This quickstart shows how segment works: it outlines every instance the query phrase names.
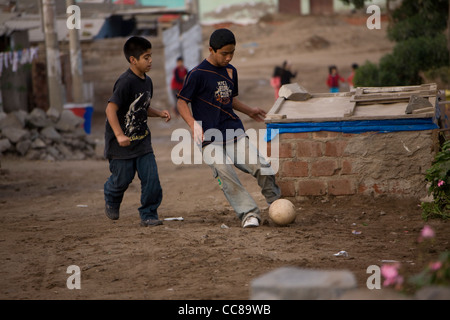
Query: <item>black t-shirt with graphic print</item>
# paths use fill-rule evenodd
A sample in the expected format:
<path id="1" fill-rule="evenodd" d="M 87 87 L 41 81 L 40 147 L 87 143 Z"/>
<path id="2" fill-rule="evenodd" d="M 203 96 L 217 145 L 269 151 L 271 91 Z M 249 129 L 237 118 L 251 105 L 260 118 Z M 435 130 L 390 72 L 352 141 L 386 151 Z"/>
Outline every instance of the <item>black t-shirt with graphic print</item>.
<path id="1" fill-rule="evenodd" d="M 179 98 L 184 100 L 188 103 L 190 102 L 194 119 L 202 122 L 202 128 L 205 133 L 210 129 L 218 129 L 221 133 L 223 138 L 223 142 L 229 141 L 230 132 L 227 133 L 227 129 L 236 130 L 237 136 L 232 136 L 232 140 L 244 135 L 244 128 L 241 120 L 235 113 L 232 106 L 233 98 L 238 95 L 238 77 L 236 68 L 230 64 L 225 67 L 217 67 L 213 65 L 205 59 L 196 67 L 187 74 L 183 87 L 178 96 Z M 219 142 L 214 134 L 210 139 Z M 203 146 L 207 145 L 210 141 L 204 141 Z"/>
<path id="2" fill-rule="evenodd" d="M 132 159 L 153 151 L 151 140 L 151 134 L 147 122 L 148 114 L 148 110 L 153 93 L 153 84 L 151 78 L 147 76 L 143 79 L 139 77 L 130 69 L 129 69 L 121 75 L 115 83 L 112 96 L 108 101 L 117 104 L 118 108 L 117 114 L 120 125 L 125 135 L 131 139 L 131 144 L 126 147 L 119 146 L 118 142 L 110 125 L 108 120 L 106 121 L 105 136 L 105 158 L 110 159 Z"/>

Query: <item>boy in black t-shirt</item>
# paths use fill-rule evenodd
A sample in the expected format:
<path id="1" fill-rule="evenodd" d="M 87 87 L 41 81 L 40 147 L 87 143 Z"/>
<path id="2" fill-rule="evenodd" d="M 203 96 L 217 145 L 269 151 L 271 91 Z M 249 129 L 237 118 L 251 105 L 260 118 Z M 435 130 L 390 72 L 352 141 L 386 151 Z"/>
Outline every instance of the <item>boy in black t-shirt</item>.
<path id="1" fill-rule="evenodd" d="M 147 117 L 161 117 L 168 121 L 172 118 L 167 110 L 160 111 L 150 107 L 153 90 L 152 80 L 145 74 L 151 70 L 152 58 L 152 47 L 149 41 L 141 37 L 130 37 L 124 45 L 124 53 L 127 60 L 130 64 L 129 69 L 120 76 L 114 85 L 113 94 L 109 100 L 106 109 L 105 148 L 105 156 L 109 161 L 111 175 L 104 185 L 105 205 L 105 212 L 108 218 L 116 221 L 119 217 L 119 211 L 124 193 L 134 178 L 136 171 L 141 181 L 141 206 L 139 210 L 142 226 L 151 226 L 163 224 L 158 218 L 157 210 L 162 200 L 162 190 L 159 179 L 156 162 L 151 143 L 151 134 L 147 122 Z"/>
<path id="2" fill-rule="evenodd" d="M 189 126 L 199 147 L 203 149 L 203 160 L 212 168 L 214 176 L 218 181 L 227 199 L 235 211 L 244 228 L 259 226 L 261 218 L 259 208 L 251 196 L 241 183 L 232 166 L 233 165 L 242 171 L 250 174 L 256 178 L 266 200 L 269 204 L 276 200 L 280 197 L 280 190 L 275 181 L 274 173 L 268 162 L 260 155 L 257 149 L 250 141 L 245 133 L 242 122 L 234 111 L 239 111 L 260 122 L 264 121 L 266 112 L 257 107 L 251 108 L 237 99 L 238 91 L 238 78 L 237 71 L 230 63 L 234 55 L 236 44 L 234 35 L 229 29 L 218 29 L 211 34 L 210 41 L 209 56 L 187 74 L 183 87 L 178 96 L 177 107 L 181 116 Z M 207 148 L 214 147 L 214 160 Z M 248 159 L 257 159 L 257 163 L 253 163 Z M 192 108 L 192 115 L 189 109 L 188 102 Z M 215 161 L 215 159 L 222 159 L 222 161 Z M 232 159 L 232 164 L 227 159 Z M 213 134 L 209 138 L 209 132 Z"/>

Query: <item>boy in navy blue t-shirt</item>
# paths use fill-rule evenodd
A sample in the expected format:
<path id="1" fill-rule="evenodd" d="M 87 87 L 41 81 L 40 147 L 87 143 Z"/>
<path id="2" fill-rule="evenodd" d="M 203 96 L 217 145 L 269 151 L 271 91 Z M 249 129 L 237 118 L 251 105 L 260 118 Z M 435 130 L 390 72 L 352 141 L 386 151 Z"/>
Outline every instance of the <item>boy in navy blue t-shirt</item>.
<path id="1" fill-rule="evenodd" d="M 107 118 L 105 132 L 105 156 L 109 161 L 111 175 L 104 185 L 105 207 L 105 212 L 108 218 L 116 221 L 119 217 L 119 209 L 125 192 L 137 172 L 141 182 L 141 206 L 139 210 L 142 226 L 153 226 L 163 224 L 158 218 L 157 210 L 162 200 L 162 190 L 159 179 L 156 162 L 151 143 L 151 134 L 147 122 L 147 117 L 160 117 L 168 121 L 172 118 L 167 110 L 161 111 L 151 108 L 150 104 L 153 93 L 153 87 L 152 80 L 145 74 L 151 70 L 152 58 L 151 43 L 143 37 L 130 37 L 124 45 L 124 53 L 127 60 L 130 64 L 129 69 L 120 76 L 114 85 L 113 94 L 109 100 L 106 109 Z"/>
<path id="2" fill-rule="evenodd" d="M 237 99 L 238 93 L 238 75 L 236 70 L 230 63 L 235 51 L 236 41 L 233 33 L 227 29 L 218 29 L 211 34 L 210 41 L 209 56 L 187 74 L 183 87 L 178 96 L 177 108 L 180 114 L 189 126 L 196 142 L 203 149 L 203 159 L 212 168 L 214 177 L 217 178 L 225 195 L 241 221 L 243 227 L 258 227 L 261 219 L 259 207 L 241 183 L 227 158 L 232 159 L 232 164 L 244 172 L 251 174 L 256 178 L 269 205 L 280 197 L 280 190 L 276 184 L 274 174 L 264 174 L 261 169 L 271 167 L 251 143 L 245 133 L 243 125 L 235 110 L 239 111 L 260 122 L 264 121 L 265 111 L 257 107 L 251 108 Z M 214 149 L 215 155 L 213 160 L 210 153 L 204 150 L 211 144 L 220 147 Z M 251 163 L 250 159 L 258 159 L 257 163 Z M 238 161 L 239 156 L 246 161 Z M 190 103 L 192 110 L 191 114 L 188 103 Z M 208 131 L 217 133 L 208 135 Z M 214 161 L 218 159 L 223 159 L 223 161 Z"/>

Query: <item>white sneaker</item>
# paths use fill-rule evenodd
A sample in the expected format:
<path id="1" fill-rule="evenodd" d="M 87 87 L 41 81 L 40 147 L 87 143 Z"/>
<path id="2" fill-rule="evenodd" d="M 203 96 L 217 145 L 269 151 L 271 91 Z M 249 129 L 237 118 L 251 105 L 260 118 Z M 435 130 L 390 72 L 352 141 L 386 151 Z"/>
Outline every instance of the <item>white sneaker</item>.
<path id="1" fill-rule="evenodd" d="M 258 219 L 252 216 L 250 217 L 248 217 L 245 221 L 243 227 L 244 228 L 258 227 L 259 226 L 259 222 Z"/>

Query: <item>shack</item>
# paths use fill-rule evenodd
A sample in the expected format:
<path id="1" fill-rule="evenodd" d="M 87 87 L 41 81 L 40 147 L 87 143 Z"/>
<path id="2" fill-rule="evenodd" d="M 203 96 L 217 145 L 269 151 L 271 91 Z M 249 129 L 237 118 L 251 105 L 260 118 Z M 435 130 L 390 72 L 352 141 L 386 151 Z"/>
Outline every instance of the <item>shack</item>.
<path id="1" fill-rule="evenodd" d="M 439 145 L 438 138 L 438 124 L 436 116 L 436 105 L 437 88 L 435 83 L 416 86 L 390 87 L 361 87 L 352 92 L 338 93 L 309 93 L 296 83 L 282 86 L 278 98 L 266 117 L 267 139 L 274 150 L 273 143 L 278 143 L 279 166 L 277 177 L 283 196 L 302 200 L 313 197 L 364 196 L 376 197 L 419 198 L 427 195 L 426 171 L 431 165 Z"/>

